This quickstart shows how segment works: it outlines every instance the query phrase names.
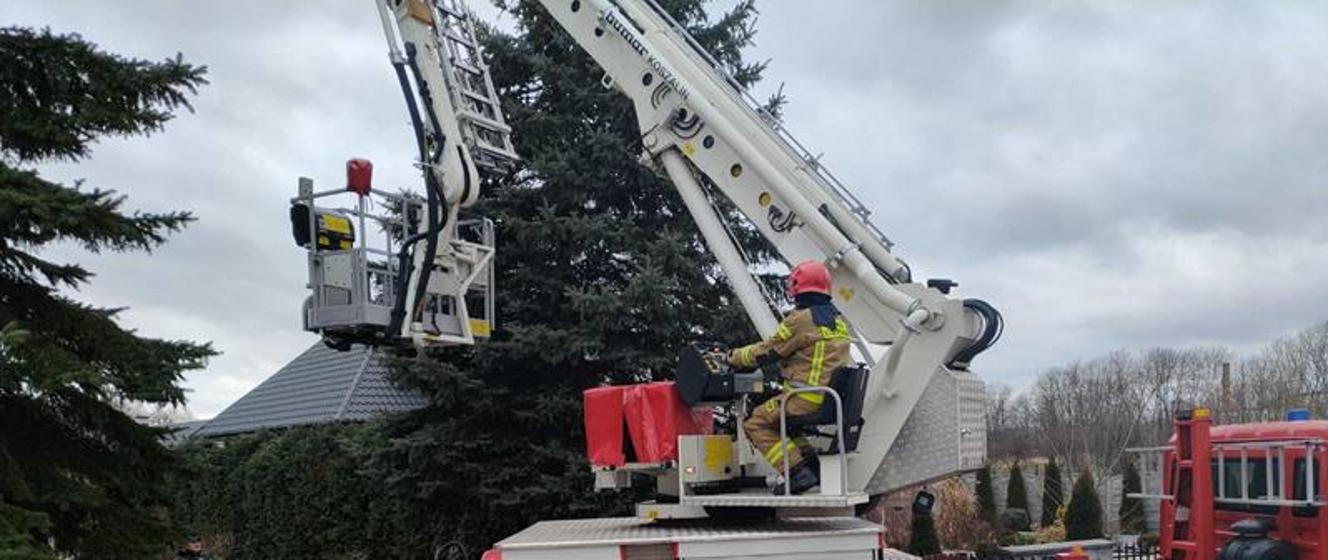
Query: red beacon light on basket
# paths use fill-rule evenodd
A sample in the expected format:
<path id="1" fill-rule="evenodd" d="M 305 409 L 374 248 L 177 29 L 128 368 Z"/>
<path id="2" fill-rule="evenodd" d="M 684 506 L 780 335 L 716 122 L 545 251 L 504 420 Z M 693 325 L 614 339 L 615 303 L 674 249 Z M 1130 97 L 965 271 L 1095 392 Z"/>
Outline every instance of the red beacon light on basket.
<path id="1" fill-rule="evenodd" d="M 360 158 L 354 158 L 347 161 L 346 165 L 347 183 L 347 190 L 355 192 L 361 197 L 368 195 L 371 191 L 372 174 L 373 166 L 369 160 Z"/>

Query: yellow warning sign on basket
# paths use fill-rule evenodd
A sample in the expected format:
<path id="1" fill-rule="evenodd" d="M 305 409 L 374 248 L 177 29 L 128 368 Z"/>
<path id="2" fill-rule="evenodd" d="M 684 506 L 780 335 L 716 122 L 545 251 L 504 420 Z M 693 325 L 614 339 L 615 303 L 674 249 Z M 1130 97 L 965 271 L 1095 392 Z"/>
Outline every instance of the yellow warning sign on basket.
<path id="1" fill-rule="evenodd" d="M 720 470 L 729 465 L 732 459 L 732 440 L 726 435 L 704 436 L 704 464 L 707 469 Z"/>

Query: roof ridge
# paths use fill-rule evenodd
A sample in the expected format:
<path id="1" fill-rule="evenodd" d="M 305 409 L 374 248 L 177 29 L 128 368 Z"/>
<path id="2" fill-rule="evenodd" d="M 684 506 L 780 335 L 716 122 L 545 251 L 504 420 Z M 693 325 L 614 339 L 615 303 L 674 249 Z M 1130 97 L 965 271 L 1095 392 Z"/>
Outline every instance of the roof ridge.
<path id="1" fill-rule="evenodd" d="M 266 384 L 274 377 L 308 354 L 314 351 L 319 347 L 317 343 L 302 351 L 289 361 L 280 367 L 270 376 L 261 381 L 238 399 L 232 402 L 212 417 L 204 420 L 197 428 L 192 431 L 195 433 L 202 432 L 213 426 L 215 420 L 216 420 L 232 409 L 237 404 L 256 389 Z"/>
<path id="2" fill-rule="evenodd" d="M 365 347 L 365 356 L 356 372 L 354 377 L 348 387 L 345 396 L 334 417 L 337 421 L 343 419 L 350 402 L 367 368 L 368 361 L 374 354 L 372 348 Z"/>

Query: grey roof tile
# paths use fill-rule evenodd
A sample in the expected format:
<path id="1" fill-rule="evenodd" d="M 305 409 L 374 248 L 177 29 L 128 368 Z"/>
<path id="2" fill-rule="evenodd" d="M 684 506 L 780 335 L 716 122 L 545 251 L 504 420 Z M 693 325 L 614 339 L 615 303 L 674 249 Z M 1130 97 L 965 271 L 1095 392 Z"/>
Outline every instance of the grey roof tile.
<path id="1" fill-rule="evenodd" d="M 162 438 L 162 443 L 168 447 L 172 447 L 180 444 L 192 437 L 195 432 L 207 422 L 207 420 L 191 420 L 180 422 L 167 427 L 171 431 Z"/>
<path id="2" fill-rule="evenodd" d="M 278 428 L 345 421 L 363 421 L 384 413 L 410 410 L 423 407 L 428 401 L 419 393 L 398 388 L 387 379 L 387 370 L 379 354 L 367 347 L 357 346 L 346 352 L 336 352 L 319 341 L 215 417 L 193 431 L 191 437 L 218 437 L 256 431 L 265 428 Z"/>

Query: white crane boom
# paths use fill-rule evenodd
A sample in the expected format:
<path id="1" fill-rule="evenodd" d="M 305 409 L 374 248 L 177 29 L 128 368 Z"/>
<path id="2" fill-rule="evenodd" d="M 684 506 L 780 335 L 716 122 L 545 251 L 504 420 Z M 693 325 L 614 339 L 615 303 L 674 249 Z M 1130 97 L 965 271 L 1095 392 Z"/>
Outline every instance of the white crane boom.
<path id="1" fill-rule="evenodd" d="M 743 91 L 684 30 L 652 0 L 541 0 L 541 4 L 605 71 L 604 83 L 627 95 L 634 103 L 645 149 L 678 188 L 752 320 L 764 336 L 773 332 L 775 323 L 746 263 L 723 255 L 737 252 L 730 237 L 716 224 L 722 220 L 705 201 L 701 177 L 734 205 L 790 264 L 813 259 L 828 263 L 834 276 L 836 303 L 863 342 L 891 345 L 891 350 L 872 368 L 863 415 L 866 421 L 856 455 L 849 458 L 847 489 L 875 493 L 978 467 L 985 459 L 985 428 L 982 418 L 982 383 L 966 370 L 967 352 L 989 344 L 1000 320 L 993 309 L 988 315 L 935 289 L 912 283 L 908 267 L 891 253 L 891 244 L 867 219 L 865 210 L 821 165 L 753 105 Z M 915 414 L 925 394 L 930 411 Z M 962 367 L 947 367 L 958 357 L 964 358 Z"/>
<path id="2" fill-rule="evenodd" d="M 687 495 L 687 476 L 678 476 L 679 465 L 645 465 L 643 469 L 675 484 L 683 507 L 788 505 L 842 507 L 861 503 L 865 497 L 977 468 L 986 460 L 983 383 L 967 369 L 969 361 L 999 337 L 1001 315 L 982 301 L 949 298 L 952 281 L 918 284 L 858 200 L 749 96 L 687 32 L 652 0 L 538 0 L 560 26 L 606 71 L 602 83 L 632 99 L 647 160 L 672 181 L 749 317 L 761 335 L 773 334 L 779 322 L 713 199 L 722 195 L 765 237 L 786 262 L 823 261 L 833 273 L 835 303 L 848 320 L 863 358 L 874 363 L 858 397 L 863 422 L 854 448 L 837 454 L 838 480 L 824 483 L 820 496 Z M 306 326 L 336 343 L 413 341 L 416 345 L 471 344 L 493 326 L 492 227 L 486 221 L 459 221 L 457 211 L 479 197 L 479 171 L 509 166 L 517 158 L 467 12 L 456 0 L 376 0 L 418 139 L 428 199 L 380 194 L 397 213 L 385 216 L 369 215 L 361 192 L 357 209 L 328 209 L 314 204 L 323 195 L 304 182 L 294 203 L 307 209 L 294 221 L 306 223 L 312 295 L 306 306 Z M 742 472 L 768 470 L 738 429 L 734 465 Z M 336 246 L 338 216 L 360 222 L 359 247 Z M 388 235 L 385 250 L 365 247 L 365 220 L 376 220 Z M 603 487 L 625 484 L 621 472 L 600 477 Z M 836 431 L 843 435 L 846 401 Z"/>

